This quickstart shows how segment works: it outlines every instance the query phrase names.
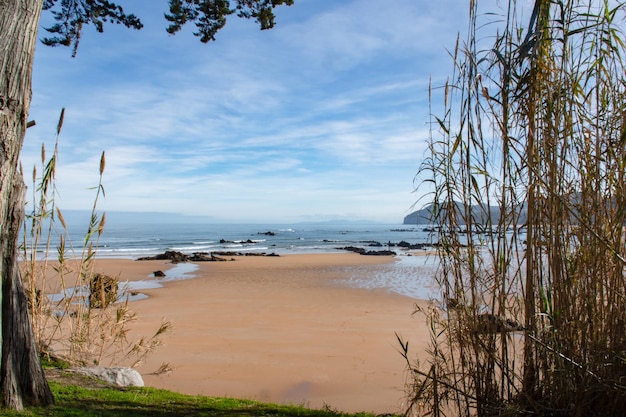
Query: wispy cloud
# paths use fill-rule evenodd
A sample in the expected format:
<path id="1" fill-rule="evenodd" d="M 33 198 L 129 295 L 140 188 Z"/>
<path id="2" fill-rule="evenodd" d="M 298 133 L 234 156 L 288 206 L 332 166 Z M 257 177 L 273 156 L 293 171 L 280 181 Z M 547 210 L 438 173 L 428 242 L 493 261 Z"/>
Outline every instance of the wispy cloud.
<path id="1" fill-rule="evenodd" d="M 108 162 L 105 178 L 107 210 L 176 212 L 211 215 L 218 219 L 250 221 L 294 221 L 313 218 L 350 217 L 399 222 L 415 200 L 412 181 L 426 150 L 428 112 L 427 95 L 429 78 L 444 79 L 451 62 L 444 47 L 452 48 L 467 8 L 464 1 L 420 2 L 400 0 L 391 5 L 365 0 L 338 1 L 296 0 L 294 7 L 278 9 L 278 26 L 271 31 L 260 33 L 252 21 L 231 21 L 212 45 L 203 45 L 187 30 L 174 37 L 165 34 L 161 11 L 151 5 L 137 5 L 146 26 L 140 33 L 112 27 L 101 36 L 90 30 L 84 34 L 77 59 L 71 61 L 68 50 L 39 47 L 35 68 L 32 117 L 37 119 L 37 127 L 29 130 L 22 159 L 26 167 L 38 160 L 41 141 L 51 146 L 60 107 L 68 108 L 61 138 L 58 183 L 63 205 L 68 208 L 89 208 L 92 196 L 88 189 L 97 184 L 99 152 L 106 149 Z"/>

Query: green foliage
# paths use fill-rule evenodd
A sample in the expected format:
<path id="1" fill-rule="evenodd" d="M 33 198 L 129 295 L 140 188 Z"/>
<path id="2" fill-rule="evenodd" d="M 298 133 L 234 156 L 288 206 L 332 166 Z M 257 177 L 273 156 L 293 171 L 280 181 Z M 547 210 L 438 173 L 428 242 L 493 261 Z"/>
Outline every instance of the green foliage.
<path id="1" fill-rule="evenodd" d="M 233 2 L 226 0 L 169 0 L 170 14 L 165 15 L 166 20 L 171 22 L 166 31 L 171 34 L 177 33 L 187 22 L 194 22 L 198 31 L 193 33 L 204 43 L 215 40 L 215 36 L 219 30 L 225 26 L 227 17 L 236 13 L 238 17 L 255 20 L 260 26 L 261 30 L 272 29 L 275 24 L 274 8 L 283 4 L 289 6 L 293 4 L 294 0 L 237 0 Z M 233 9 L 231 3 L 236 3 Z"/>
<path id="2" fill-rule="evenodd" d="M 64 361 L 59 358 L 55 358 L 45 355 L 41 357 L 41 359 L 42 365 L 44 369 L 48 368 L 63 369 L 67 369 L 71 367 L 71 366 L 68 362 Z"/>
<path id="3" fill-rule="evenodd" d="M 170 0 L 170 14 L 165 15 L 166 20 L 171 22 L 166 31 L 171 34 L 176 34 L 187 22 L 195 22 L 198 29 L 195 35 L 200 36 L 202 42 L 207 42 L 215 39 L 215 34 L 226 25 L 226 16 L 232 13 L 229 0 L 220 0 L 204 2 L 203 5 L 189 1 L 181 0 Z"/>
<path id="4" fill-rule="evenodd" d="M 239 17 L 249 19 L 254 19 L 259 25 L 262 30 L 271 29 L 275 24 L 274 8 L 280 5 L 293 5 L 294 0 L 169 0 L 169 13 L 164 15 L 169 24 L 166 31 L 171 34 L 176 34 L 186 23 L 193 22 L 198 30 L 194 34 L 204 43 L 215 40 L 216 33 L 225 26 L 228 16 L 235 14 Z M 48 46 L 72 46 L 72 56 L 76 55 L 82 31 L 85 26 L 93 25 L 98 32 L 103 32 L 105 23 L 121 24 L 129 28 L 140 30 L 144 26 L 138 17 L 133 14 L 127 14 L 122 7 L 113 2 L 106 0 L 44 0 L 43 9 L 51 12 L 56 23 L 45 30 L 53 36 L 43 38 L 42 42 Z"/>
<path id="5" fill-rule="evenodd" d="M 51 12 L 57 23 L 45 29 L 54 36 L 41 39 L 46 46 L 56 46 L 60 45 L 72 47 L 72 56 L 76 55 L 83 26 L 93 25 L 98 32 L 103 32 L 105 23 L 122 24 L 129 28 L 140 29 L 144 26 L 134 14 L 126 14 L 122 7 L 107 0 L 92 0 L 88 1 L 82 0 L 75 1 L 61 0 L 44 0 L 43 9 Z"/>

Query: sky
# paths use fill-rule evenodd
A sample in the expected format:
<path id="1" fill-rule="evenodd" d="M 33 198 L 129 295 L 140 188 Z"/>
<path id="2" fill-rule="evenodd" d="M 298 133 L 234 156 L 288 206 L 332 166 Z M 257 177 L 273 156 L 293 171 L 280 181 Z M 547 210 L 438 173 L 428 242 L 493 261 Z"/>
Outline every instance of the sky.
<path id="1" fill-rule="evenodd" d="M 449 51 L 453 49 L 458 33 L 465 34 L 468 8 L 467 0 L 393 0 L 295 0 L 294 6 L 276 8 L 276 28 L 261 32 L 254 21 L 232 17 L 213 43 L 203 44 L 193 34 L 193 25 L 174 36 L 165 33 L 166 1 L 118 1 L 128 11 L 140 16 L 145 26 L 139 31 L 108 25 L 102 34 L 85 27 L 75 59 L 68 48 L 37 45 L 33 79 L 33 97 L 29 119 L 37 125 L 28 129 L 21 161 L 28 174 L 36 164 L 40 173 L 42 142 L 50 154 L 54 146 L 58 116 L 65 107 L 65 117 L 59 140 L 56 204 L 62 209 L 91 209 L 94 198 L 101 152 L 107 153 L 103 181 L 105 197 L 98 202 L 100 211 L 179 213 L 188 216 L 205 216 L 215 222 L 266 223 L 322 222 L 333 220 L 370 221 L 400 224 L 427 190 L 414 181 L 421 162 L 428 156 L 429 118 L 428 86 L 431 79 L 434 86 L 442 85 L 453 69 Z M 50 16 L 43 13 L 42 26 L 50 22 Z"/>

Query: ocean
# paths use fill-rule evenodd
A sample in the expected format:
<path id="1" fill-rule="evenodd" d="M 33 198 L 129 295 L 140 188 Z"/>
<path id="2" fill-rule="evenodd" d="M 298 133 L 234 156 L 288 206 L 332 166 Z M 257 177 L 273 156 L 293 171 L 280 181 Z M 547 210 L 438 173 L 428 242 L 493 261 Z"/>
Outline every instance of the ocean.
<path id="1" fill-rule="evenodd" d="M 168 251 L 176 251 L 188 254 L 199 252 L 228 252 L 278 254 L 277 255 L 345 252 L 342 248 L 350 246 L 363 248 L 367 250 L 391 250 L 397 253 L 396 262 L 375 267 L 353 267 L 348 272 L 351 286 L 371 289 L 382 288 L 404 295 L 421 299 L 433 297 L 432 281 L 436 270 L 436 256 L 409 256 L 409 252 L 396 245 L 401 242 L 426 245 L 436 241 L 436 237 L 423 226 L 372 223 L 368 224 L 221 224 L 187 223 L 109 222 L 100 237 L 92 239 L 98 258 L 116 258 L 135 259 L 159 254 Z M 69 225 L 66 237 L 66 257 L 79 257 L 81 252 L 86 225 Z M 168 273 L 169 279 L 185 279 L 193 276 L 193 268 L 182 268 L 179 273 Z M 59 238 L 53 234 L 49 254 L 54 258 Z M 46 250 L 42 243 L 37 250 L 40 258 L 45 256 Z"/>
<path id="2" fill-rule="evenodd" d="M 98 252 L 101 257 L 114 257 L 133 258 L 161 253 L 167 250 L 179 251 L 185 253 L 221 251 L 256 253 L 296 254 L 301 253 L 331 253 L 342 247 L 351 246 L 365 247 L 373 250 L 387 248 L 389 243 L 394 244 L 404 241 L 413 244 L 424 244 L 432 242 L 432 236 L 420 228 L 397 225 L 382 225 L 378 224 L 356 225 L 283 225 L 261 224 L 242 225 L 230 224 L 219 225 L 213 224 L 139 224 L 107 227 L 98 242 Z M 372 246 L 377 244 L 383 245 L 378 247 Z"/>

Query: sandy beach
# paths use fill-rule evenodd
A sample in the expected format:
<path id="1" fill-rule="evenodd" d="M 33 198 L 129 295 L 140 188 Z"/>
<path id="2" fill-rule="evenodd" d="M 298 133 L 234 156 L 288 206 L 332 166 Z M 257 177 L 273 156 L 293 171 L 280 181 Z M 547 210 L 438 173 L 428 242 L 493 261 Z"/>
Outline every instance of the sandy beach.
<path id="1" fill-rule="evenodd" d="M 424 319 L 420 316 L 412 317 L 417 300 L 381 290 L 356 289 L 348 286 L 348 278 L 356 267 L 362 275 L 394 260 L 390 257 L 376 257 L 340 253 L 260 257 L 256 256 L 236 257 L 234 261 L 198 263 L 192 279 L 169 281 L 162 288 L 142 290 L 149 298 L 131 302 L 131 309 L 139 315 L 130 337 L 151 334 L 165 317 L 175 326 L 165 339 L 165 345 L 158 348 L 138 370 L 143 376 L 146 385 L 184 393 L 243 398 L 288 404 L 302 404 L 314 408 L 329 407 L 347 412 L 366 411 L 378 413 L 403 412 L 404 406 L 405 363 L 398 350 L 396 332 L 409 340 L 412 352 L 423 352 L 428 339 Z M 167 271 L 175 266 L 165 261 L 141 261 L 105 259 L 97 261 L 96 270 L 129 281 L 149 279 L 156 270 Z M 167 375 L 149 375 L 163 363 L 169 363 L 175 370 Z"/>

